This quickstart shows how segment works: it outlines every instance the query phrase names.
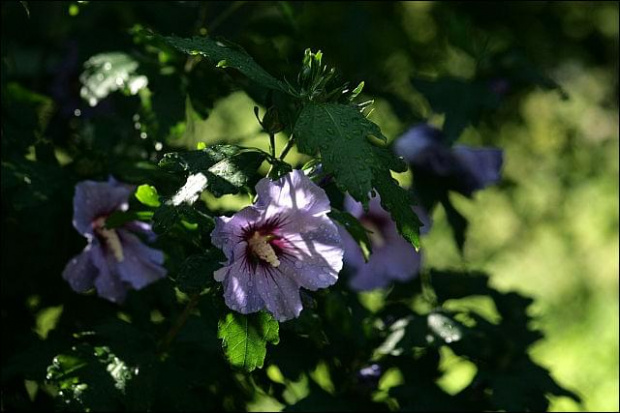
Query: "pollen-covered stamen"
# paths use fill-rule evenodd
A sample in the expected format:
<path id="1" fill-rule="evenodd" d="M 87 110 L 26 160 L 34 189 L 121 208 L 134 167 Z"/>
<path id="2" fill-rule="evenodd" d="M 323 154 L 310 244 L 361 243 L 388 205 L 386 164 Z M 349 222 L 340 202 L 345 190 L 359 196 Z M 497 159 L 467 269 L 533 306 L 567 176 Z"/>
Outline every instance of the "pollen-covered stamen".
<path id="1" fill-rule="evenodd" d="M 93 226 L 96 233 L 102 238 L 106 245 L 112 252 L 115 258 L 118 262 L 122 262 L 124 258 L 123 248 L 119 237 L 116 231 L 112 229 L 105 228 L 105 217 L 100 217 L 93 222 Z"/>
<path id="2" fill-rule="evenodd" d="M 251 250 L 257 257 L 270 264 L 272 267 L 276 268 L 281 264 L 277 256 L 275 251 L 269 242 L 274 237 L 271 235 L 265 236 L 256 231 L 248 241 L 248 244 Z"/>

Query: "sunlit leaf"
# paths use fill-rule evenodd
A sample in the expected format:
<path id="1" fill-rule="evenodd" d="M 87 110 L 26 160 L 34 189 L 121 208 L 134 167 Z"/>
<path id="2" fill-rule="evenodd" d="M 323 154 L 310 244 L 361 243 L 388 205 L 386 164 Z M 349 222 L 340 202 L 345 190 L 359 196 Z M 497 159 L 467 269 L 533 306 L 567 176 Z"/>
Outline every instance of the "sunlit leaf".
<path id="1" fill-rule="evenodd" d="M 121 90 L 128 94 L 135 95 L 143 88 L 148 85 L 148 77 L 136 73 L 139 65 L 137 61 L 126 53 L 120 52 L 109 52 L 100 54 L 93 56 L 84 63 L 84 72 L 80 75 L 80 80 L 83 86 L 80 91 L 81 97 L 87 101 L 91 106 L 95 106 L 98 102 L 117 90 Z"/>
<path id="2" fill-rule="evenodd" d="M 159 197 L 156 188 L 150 185 L 145 184 L 139 186 L 136 191 L 135 196 L 141 203 L 147 206 L 154 207 L 159 207 L 160 205 Z"/>
<path id="3" fill-rule="evenodd" d="M 247 371 L 252 371 L 257 368 L 262 368 L 266 354 L 266 349 L 267 343 L 278 344 L 279 340 L 279 324 L 272 316 L 264 312 L 246 315 L 232 312 L 227 314 L 224 318 L 220 320 L 218 328 L 218 338 L 222 339 L 226 355 L 232 365 Z"/>

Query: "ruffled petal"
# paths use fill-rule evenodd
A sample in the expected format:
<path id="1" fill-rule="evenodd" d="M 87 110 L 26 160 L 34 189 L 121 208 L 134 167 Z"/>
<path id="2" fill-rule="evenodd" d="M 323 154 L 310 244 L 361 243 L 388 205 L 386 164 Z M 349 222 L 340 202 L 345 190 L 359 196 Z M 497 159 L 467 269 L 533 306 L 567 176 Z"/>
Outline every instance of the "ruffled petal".
<path id="1" fill-rule="evenodd" d="M 393 281 L 406 281 L 415 277 L 419 273 L 421 257 L 410 244 L 403 240 L 399 242 L 386 244 L 381 248 L 374 250 L 368 263 L 364 263 L 357 267 L 357 272 L 349 281 L 351 288 L 357 291 L 365 291 L 388 286 Z"/>
<path id="2" fill-rule="evenodd" d="M 123 283 L 116 272 L 115 259 L 112 254 L 105 254 L 102 248 L 94 248 L 91 256 L 94 264 L 98 268 L 99 272 L 95 282 L 96 289 L 99 296 L 115 303 L 121 303 L 125 300 L 129 287 Z"/>
<path id="3" fill-rule="evenodd" d="M 157 234 L 152 230 L 152 224 L 140 221 L 131 221 L 127 223 L 121 227 L 132 232 L 140 234 L 149 242 L 155 242 L 157 238 Z"/>
<path id="4" fill-rule="evenodd" d="M 395 141 L 394 148 L 396 153 L 410 163 L 415 163 L 420 159 L 420 155 L 431 147 L 441 145 L 441 139 L 442 132 L 439 130 L 427 124 L 423 124 L 411 128 Z"/>
<path id="5" fill-rule="evenodd" d="M 474 191 L 479 190 L 496 183 L 501 180 L 501 170 L 503 162 L 503 151 L 499 149 L 489 148 L 472 148 L 464 146 L 455 146 L 453 150 L 454 156 L 459 168 L 460 176 L 456 177 L 458 179 L 457 190 L 465 195 L 470 196 Z"/>
<path id="6" fill-rule="evenodd" d="M 116 264 L 120 278 L 124 281 L 129 283 L 133 288 L 139 290 L 156 281 L 165 277 L 167 271 L 162 265 L 165 257 L 161 251 L 151 248 L 142 243 L 138 237 L 120 228 L 117 232 L 120 239 L 123 250 L 123 259 Z"/>
<path id="7" fill-rule="evenodd" d="M 327 216 L 313 218 L 314 223 L 306 230 L 302 232 L 283 233 L 285 241 L 282 245 L 285 253 L 281 258 L 281 264 L 278 269 L 297 281 L 300 286 L 313 291 L 331 286 L 337 281 L 339 273 L 343 265 L 343 243 L 337 227 Z"/>
<path id="8" fill-rule="evenodd" d="M 275 181 L 271 181 L 266 178 L 261 179 L 256 186 L 258 198 L 255 207 L 263 212 L 262 219 L 266 220 L 279 214 L 283 211 L 289 211 L 300 212 L 300 216 L 316 216 L 330 211 L 330 203 L 325 191 L 314 183 L 301 170 L 293 170 L 292 172 Z"/>
<path id="9" fill-rule="evenodd" d="M 70 285 L 73 290 L 80 293 L 84 292 L 94 287 L 94 281 L 98 274 L 99 270 L 94 264 L 91 257 L 93 245 L 89 244 L 83 251 L 83 252 L 71 259 L 64 269 L 62 276 Z"/>
<path id="10" fill-rule="evenodd" d="M 258 267 L 255 276 L 257 289 L 268 311 L 273 314 L 278 321 L 286 321 L 290 319 L 298 317 L 303 308 L 299 292 L 300 286 L 293 278 L 279 270 L 279 268 Z"/>
<path id="11" fill-rule="evenodd" d="M 74 227 L 83 235 L 93 235 L 92 223 L 98 217 L 107 215 L 116 210 L 126 208 L 127 202 L 132 191 L 129 187 L 115 183 L 88 181 L 82 181 L 76 185 L 75 193 L 73 203 L 74 208 L 73 223 Z"/>
<path id="12" fill-rule="evenodd" d="M 264 304 L 257 290 L 257 284 L 255 280 L 255 274 L 252 273 L 245 261 L 244 256 L 247 243 L 241 242 L 235 246 L 234 255 L 236 258 L 231 265 L 223 267 L 214 273 L 215 280 L 223 283 L 225 303 L 230 308 L 241 313 L 246 314 L 256 312 L 263 308 Z"/>
<path id="13" fill-rule="evenodd" d="M 418 272 L 420 267 L 420 255 L 398 232 L 396 225 L 392 220 L 390 214 L 381 207 L 379 197 L 373 197 L 369 203 L 368 216 L 372 216 L 375 222 L 382 223 L 380 228 L 382 241 L 381 245 L 372 244 L 373 251 L 367 264 L 364 260 L 362 253 L 358 244 L 344 228 L 340 227 L 340 231 L 345 251 L 344 256 L 345 263 L 356 271 L 349 281 L 351 288 L 358 291 L 363 291 L 386 287 L 394 280 L 403 281 L 413 278 Z M 349 212 L 358 218 L 364 218 L 364 213 L 361 209 L 361 205 L 348 196 L 345 200 L 345 206 Z M 421 233 L 429 230 L 431 224 L 430 219 L 421 207 L 412 207 L 424 225 L 421 229 Z"/>

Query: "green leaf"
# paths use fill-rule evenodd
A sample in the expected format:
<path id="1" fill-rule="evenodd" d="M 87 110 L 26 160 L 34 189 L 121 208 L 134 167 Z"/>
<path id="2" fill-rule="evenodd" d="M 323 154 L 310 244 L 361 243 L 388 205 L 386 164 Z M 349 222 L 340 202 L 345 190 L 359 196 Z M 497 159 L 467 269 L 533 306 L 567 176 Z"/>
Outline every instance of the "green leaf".
<path id="1" fill-rule="evenodd" d="M 163 204 L 156 210 L 153 216 L 153 231 L 158 234 L 162 234 L 167 232 L 171 230 L 174 225 L 176 224 L 179 217 L 179 209 L 171 205 Z"/>
<path id="2" fill-rule="evenodd" d="M 218 325 L 218 338 L 222 339 L 226 355 L 231 364 L 234 366 L 242 368 L 247 371 L 252 371 L 257 368 L 262 368 L 266 354 L 266 347 L 267 343 L 278 344 L 279 340 L 279 324 L 269 313 L 262 312 L 246 315 L 232 312 L 227 314 L 225 318 L 221 320 Z"/>
<path id="3" fill-rule="evenodd" d="M 146 76 L 135 74 L 138 67 L 138 62 L 130 56 L 121 52 L 110 52 L 96 55 L 87 60 L 84 65 L 84 71 L 80 76 L 80 80 L 83 86 L 80 92 L 81 97 L 87 101 L 91 106 L 95 106 L 98 102 L 106 97 L 111 93 L 115 91 L 120 90 L 128 94 L 134 95 L 149 84 Z"/>
<path id="4" fill-rule="evenodd" d="M 332 208 L 331 212 L 327 215 L 344 227 L 358 244 L 362 252 L 365 261 L 368 262 L 369 257 L 372 252 L 372 246 L 368 235 L 368 231 L 354 216 L 349 213 Z"/>
<path id="5" fill-rule="evenodd" d="M 193 175 L 201 173 L 207 178 L 206 187 L 217 197 L 227 194 L 235 194 L 247 184 L 265 158 L 265 154 L 260 151 L 248 149 L 232 145 L 214 145 L 204 149 L 195 151 L 171 153 L 165 155 L 158 165 L 171 172 L 188 172 Z"/>
<path id="6" fill-rule="evenodd" d="M 139 186 L 136 191 L 135 196 L 141 203 L 147 206 L 154 207 L 159 207 L 161 203 L 160 203 L 158 194 L 156 188 L 149 185 L 145 184 Z"/>
<path id="7" fill-rule="evenodd" d="M 203 173 L 200 172 L 191 174 L 187 177 L 186 182 L 175 194 L 171 199 L 172 205 L 178 206 L 185 203 L 190 205 L 197 201 L 200 195 L 206 188 L 208 184 L 208 178 Z"/>
<path id="8" fill-rule="evenodd" d="M 176 278 L 178 289 L 188 294 L 198 293 L 213 284 L 213 273 L 222 266 L 221 262 L 224 258 L 219 250 L 211 250 L 204 254 L 193 255 L 185 259 Z"/>
<path id="9" fill-rule="evenodd" d="M 388 174 L 377 175 L 374 180 L 376 189 L 381 197 L 381 205 L 385 210 L 390 212 L 392 218 L 395 222 L 399 233 L 417 249 L 419 249 L 420 245 L 419 229 L 422 225 L 417 216 L 411 207 L 412 201 L 408 192 L 400 186 L 398 182 L 390 176 L 388 171 Z"/>
<path id="10" fill-rule="evenodd" d="M 139 221 L 150 221 L 154 214 L 152 211 L 116 211 L 109 215 L 105 222 L 105 227 L 111 229 L 117 228 L 129 222 L 138 220 Z"/>
<path id="11" fill-rule="evenodd" d="M 322 165 L 325 171 L 332 174 L 337 185 L 343 191 L 348 191 L 353 198 L 367 206 L 370 194 L 373 188 L 380 193 L 382 206 L 391 213 L 401 235 L 419 249 L 419 232 L 420 222 L 412 209 L 410 195 L 391 177 L 391 171 L 402 172 L 406 170 L 406 164 L 394 156 L 387 147 L 379 146 L 376 141 L 386 141 L 378 126 L 364 117 L 354 106 L 328 103 L 318 104 L 310 103 L 302 110 L 294 129 L 298 147 L 301 152 L 311 155 L 320 152 Z"/>
<path id="12" fill-rule="evenodd" d="M 189 55 L 202 55 L 212 62 L 216 64 L 216 67 L 231 68 L 237 69 L 251 80 L 266 88 L 277 90 L 291 94 L 290 88 L 283 82 L 273 77 L 255 62 L 251 56 L 239 46 L 229 42 L 225 42 L 204 37 L 184 38 L 173 36 L 161 37 L 167 44 Z"/>

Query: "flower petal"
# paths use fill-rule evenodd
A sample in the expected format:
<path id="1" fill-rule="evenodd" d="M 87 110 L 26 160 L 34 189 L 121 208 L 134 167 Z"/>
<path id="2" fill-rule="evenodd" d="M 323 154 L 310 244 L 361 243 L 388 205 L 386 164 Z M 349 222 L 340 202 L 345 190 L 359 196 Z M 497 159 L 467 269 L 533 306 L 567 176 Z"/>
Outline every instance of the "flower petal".
<path id="1" fill-rule="evenodd" d="M 119 229 L 117 232 L 119 236 L 123 250 L 123 260 L 117 263 L 116 265 L 120 279 L 131 284 L 133 288 L 139 290 L 156 281 L 165 277 L 167 270 L 162 266 L 164 259 L 163 253 L 160 251 L 147 246 L 136 236 L 125 230 Z"/>
<path id="2" fill-rule="evenodd" d="M 152 224 L 140 221 L 131 221 L 127 223 L 121 227 L 135 233 L 141 234 L 145 237 L 148 242 L 153 242 L 157 239 L 157 235 L 152 229 Z"/>
<path id="3" fill-rule="evenodd" d="M 265 211 L 262 219 L 268 219 L 280 213 L 284 210 L 298 211 L 306 215 L 311 215 L 316 216 L 330 211 L 330 203 L 325 191 L 313 182 L 301 170 L 295 170 L 275 181 L 271 181 L 266 178 L 261 179 L 256 185 L 256 189 L 258 197 L 256 208 Z"/>
<path id="4" fill-rule="evenodd" d="M 268 311 L 271 312 L 278 321 L 284 321 L 298 317 L 303 307 L 301 301 L 299 290 L 300 286 L 292 277 L 276 268 L 258 267 L 255 276 L 257 289 Z"/>
<path id="5" fill-rule="evenodd" d="M 256 312 L 265 307 L 264 304 L 258 292 L 256 282 L 252 279 L 256 276 L 251 273 L 250 269 L 246 264 L 244 256 L 247 245 L 244 241 L 235 246 L 235 250 L 233 255 L 235 258 L 231 265 L 221 268 L 214 273 L 215 280 L 223 283 L 225 303 L 230 308 L 241 313 L 246 314 Z"/>
<path id="6" fill-rule="evenodd" d="M 300 286 L 313 291 L 331 286 L 337 281 L 339 272 L 342 268 L 344 251 L 341 237 L 337 226 L 326 216 L 313 218 L 314 224 L 304 232 L 284 233 L 286 241 L 283 245 L 285 253 L 281 258 L 281 264 L 278 269 L 297 281 Z"/>
<path id="7" fill-rule="evenodd" d="M 403 240 L 402 242 L 386 244 L 381 248 L 374 250 L 372 255 L 368 263 L 364 263 L 357 268 L 357 272 L 349 281 L 351 288 L 358 291 L 365 291 L 388 286 L 393 281 L 406 281 L 415 277 L 419 271 L 420 265 L 421 257 L 410 244 Z"/>
<path id="8" fill-rule="evenodd" d="M 251 226 L 259 220 L 261 215 L 254 207 L 249 206 L 236 213 L 231 217 L 219 217 L 215 219 L 215 227 L 211 234 L 212 243 L 223 251 L 227 258 L 231 258 L 234 249 L 237 244 L 242 238 L 245 229 Z"/>
<path id="9" fill-rule="evenodd" d="M 455 146 L 453 150 L 454 157 L 458 163 L 459 169 L 463 171 L 462 175 L 459 179 L 459 185 L 456 189 L 465 195 L 470 196 L 474 191 L 479 190 L 496 183 L 501 179 L 501 170 L 503 162 L 503 150 L 492 148 L 472 148 L 464 146 Z"/>
<path id="10" fill-rule="evenodd" d="M 386 287 L 394 280 L 403 281 L 411 279 L 418 273 L 420 266 L 420 256 L 411 245 L 401 237 L 395 224 L 392 220 L 389 213 L 381 207 L 379 196 L 370 199 L 367 216 L 372 216 L 375 223 L 382 223 L 380 229 L 382 240 L 382 245 L 372 244 L 373 251 L 367 264 L 357 243 L 344 228 L 339 228 L 343 240 L 344 250 L 344 260 L 348 265 L 356 270 L 354 274 L 349 280 L 351 288 L 358 291 L 363 291 Z M 345 208 L 358 218 L 363 218 L 365 214 L 361 209 L 361 205 L 348 196 L 345 200 Z M 422 233 L 430 228 L 431 220 L 421 207 L 413 207 L 424 225 L 421 229 Z"/>
<path id="11" fill-rule="evenodd" d="M 415 163 L 420 158 L 420 154 L 432 147 L 441 146 L 442 136 L 442 132 L 438 129 L 427 124 L 422 124 L 411 128 L 395 141 L 394 148 L 396 153 L 410 163 Z"/>
<path id="12" fill-rule="evenodd" d="M 94 264 L 98 268 L 99 272 L 95 282 L 95 286 L 99 296 L 115 303 L 121 303 L 125 300 L 128 289 L 128 286 L 123 283 L 116 272 L 115 263 L 115 259 L 112 254 L 105 254 L 102 248 L 94 248 L 91 256 Z"/>
<path id="13" fill-rule="evenodd" d="M 73 225 L 82 235 L 93 235 L 92 223 L 98 217 L 107 215 L 116 210 L 125 208 L 131 192 L 131 188 L 126 186 L 114 183 L 90 181 L 82 181 L 76 185 L 75 193 L 73 203 L 74 208 Z"/>
<path id="14" fill-rule="evenodd" d="M 66 266 L 63 272 L 62 276 L 70 285 L 73 290 L 80 293 L 84 292 L 94 287 L 94 281 L 98 274 L 98 269 L 94 264 L 91 257 L 93 245 L 89 244 L 83 251 L 83 252 L 73 258 Z"/>

